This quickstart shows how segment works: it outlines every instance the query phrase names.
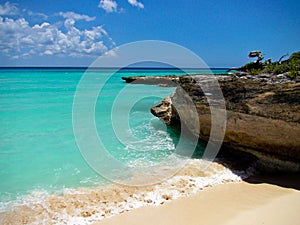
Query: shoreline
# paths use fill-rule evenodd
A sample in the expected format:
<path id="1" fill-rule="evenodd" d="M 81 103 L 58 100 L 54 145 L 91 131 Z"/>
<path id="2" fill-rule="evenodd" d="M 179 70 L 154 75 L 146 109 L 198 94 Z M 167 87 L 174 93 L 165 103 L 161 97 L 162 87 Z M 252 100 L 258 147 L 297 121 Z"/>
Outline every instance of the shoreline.
<path id="1" fill-rule="evenodd" d="M 119 224 L 128 225 L 141 224 L 148 225 L 152 224 L 177 225 L 192 225 L 196 224 L 215 225 L 221 224 L 232 225 L 245 224 L 243 225 L 257 224 L 274 225 L 285 224 L 294 225 L 298 224 L 300 217 L 299 211 L 300 207 L 299 174 L 295 174 L 298 180 L 293 180 L 294 176 L 288 177 L 281 176 L 279 182 L 288 186 L 292 184 L 297 186 L 299 189 L 279 186 L 274 184 L 262 183 L 257 184 L 244 181 L 237 183 L 222 184 L 207 188 L 191 196 L 176 199 L 159 206 L 148 206 L 126 212 L 99 222 L 94 223 L 94 225 L 106 225 Z M 261 175 L 250 178 L 260 180 Z M 275 174 L 268 178 L 276 180 Z"/>
<path id="2" fill-rule="evenodd" d="M 5 213 L 0 213 L 0 221 L 4 224 L 32 224 L 43 221 L 52 224 L 90 224 L 99 225 L 122 224 L 127 225 L 142 224 L 187 225 L 199 224 L 216 225 L 220 224 L 235 225 L 241 224 L 245 225 L 262 224 L 268 225 L 279 224 L 296 224 L 300 219 L 300 177 L 300 173 L 255 174 L 243 179 L 234 179 L 221 164 L 217 163 L 211 172 L 217 176 L 207 177 L 211 182 L 205 183 L 201 182 L 203 173 L 192 166 L 183 170 L 175 179 L 160 185 L 141 188 L 113 185 L 109 187 L 94 189 L 78 189 L 66 192 L 57 196 L 52 195 L 30 204 L 20 205 Z"/>
<path id="3" fill-rule="evenodd" d="M 287 218 L 287 214 L 297 217 L 300 206 L 300 173 L 285 173 L 261 174 L 247 161 L 236 158 L 238 165 L 228 165 L 225 159 L 220 158 L 217 162 L 212 162 L 211 166 L 205 171 L 199 170 L 201 161 L 197 159 L 191 159 L 187 165 L 173 178 L 158 185 L 142 187 L 132 187 L 113 184 L 109 186 L 90 189 L 82 188 L 65 191 L 59 195 L 39 196 L 40 200 L 18 205 L 10 210 L 0 214 L 0 221 L 4 224 L 32 224 L 43 221 L 53 224 L 116 224 L 132 225 L 137 224 L 162 224 L 166 225 L 170 224 L 179 225 L 187 225 L 199 224 L 199 221 L 205 221 L 201 224 L 213 225 L 218 224 L 226 224 L 230 225 L 241 224 L 243 220 L 250 221 L 249 225 L 262 223 L 250 219 L 258 213 L 260 221 L 268 221 L 272 219 L 273 211 L 278 211 L 281 219 Z M 281 201 L 285 204 L 282 210 Z M 292 221 L 299 221 L 298 217 Z M 268 215 L 261 213 L 266 211 Z M 155 222 L 150 218 L 155 218 Z M 265 223 L 270 225 L 275 223 Z"/>
<path id="4" fill-rule="evenodd" d="M 71 224 L 92 224 L 97 221 L 101 221 L 107 218 L 112 218 L 125 212 L 149 206 L 158 206 L 174 200 L 183 198 L 194 195 L 194 194 L 218 185 L 224 183 L 241 182 L 242 178 L 249 177 L 252 173 L 252 169 L 248 168 L 234 172 L 220 163 L 212 162 L 207 162 L 196 159 L 190 159 L 182 169 L 173 177 L 155 185 L 141 187 L 112 184 L 108 186 L 89 189 L 85 188 L 69 189 L 58 195 L 45 194 L 37 192 L 32 196 L 28 196 L 23 199 L 23 203 L 15 205 L 0 214 L 0 223 L 5 224 L 31 224 L 42 221 L 54 224 L 60 224 L 64 223 Z M 137 179 L 142 179 L 138 175 Z M 205 168 L 208 163 L 209 167 Z"/>

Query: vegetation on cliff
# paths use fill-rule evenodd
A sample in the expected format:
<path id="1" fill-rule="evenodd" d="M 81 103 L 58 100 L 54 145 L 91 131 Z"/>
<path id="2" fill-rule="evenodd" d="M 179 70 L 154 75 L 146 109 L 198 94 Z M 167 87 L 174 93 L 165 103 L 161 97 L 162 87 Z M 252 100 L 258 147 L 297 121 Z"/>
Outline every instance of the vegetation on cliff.
<path id="1" fill-rule="evenodd" d="M 263 58 L 260 51 L 254 51 L 249 53 L 249 57 L 258 57 L 258 58 L 255 62 L 251 62 L 246 64 L 238 69 L 238 70 L 249 73 L 249 74 L 254 75 L 266 73 L 273 74 L 277 75 L 278 74 L 288 73 L 288 76 L 293 79 L 299 79 L 300 77 L 300 51 L 293 53 L 289 58 L 289 59 L 282 61 L 283 58 L 287 56 L 288 55 L 283 55 L 278 61 L 272 62 L 271 59 L 268 59 L 263 62 L 261 62 Z M 252 53 L 258 53 L 256 54 L 250 54 Z"/>

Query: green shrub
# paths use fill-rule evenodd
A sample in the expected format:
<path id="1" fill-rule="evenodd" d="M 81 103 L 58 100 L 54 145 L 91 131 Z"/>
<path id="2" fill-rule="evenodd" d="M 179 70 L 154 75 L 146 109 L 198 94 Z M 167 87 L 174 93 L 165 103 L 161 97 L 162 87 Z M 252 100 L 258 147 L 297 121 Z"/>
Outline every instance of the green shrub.
<path id="1" fill-rule="evenodd" d="M 299 74 L 300 72 L 300 51 L 292 54 L 289 59 L 281 62 L 266 63 L 256 62 L 251 62 L 246 64 L 240 68 L 243 71 L 248 73 L 252 75 L 255 75 L 263 73 L 280 74 L 288 72 L 288 76 L 293 79 L 295 79 L 300 76 Z"/>
<path id="2" fill-rule="evenodd" d="M 291 79 L 296 79 L 300 77 L 300 65 L 298 64 L 291 63 L 289 68 L 288 75 Z"/>
<path id="3" fill-rule="evenodd" d="M 296 79 L 300 77 L 300 72 L 295 70 L 292 70 L 288 72 L 288 77 L 292 79 Z"/>
<path id="4" fill-rule="evenodd" d="M 264 73 L 274 73 L 274 70 L 276 66 L 276 63 L 270 63 L 265 65 L 263 70 L 261 71 Z"/>
<path id="5" fill-rule="evenodd" d="M 261 71 L 262 70 L 264 66 L 263 63 L 259 62 L 258 63 L 256 62 L 251 62 L 249 63 L 248 63 L 241 67 L 241 70 L 246 72 L 250 73 L 250 71 L 255 72 Z"/>
<path id="6" fill-rule="evenodd" d="M 251 69 L 247 71 L 249 74 L 253 75 L 257 75 L 262 73 L 262 70 L 260 69 L 251 68 Z"/>
<path id="7" fill-rule="evenodd" d="M 293 64 L 300 65 L 300 51 L 298 52 L 296 52 L 292 54 L 288 60 L 289 62 Z"/>
<path id="8" fill-rule="evenodd" d="M 289 71 L 289 66 L 288 64 L 284 62 L 285 63 L 277 64 L 275 66 L 273 72 L 275 74 L 281 74 Z"/>

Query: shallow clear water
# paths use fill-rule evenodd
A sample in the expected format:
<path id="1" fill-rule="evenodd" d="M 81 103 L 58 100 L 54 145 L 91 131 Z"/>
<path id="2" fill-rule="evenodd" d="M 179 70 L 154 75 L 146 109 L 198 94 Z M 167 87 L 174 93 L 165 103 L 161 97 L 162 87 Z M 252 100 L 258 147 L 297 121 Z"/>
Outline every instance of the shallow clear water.
<path id="1" fill-rule="evenodd" d="M 77 85 L 85 71 L 80 69 L 0 69 L 0 185 L 0 201 L 5 202 L 28 193 L 34 190 L 56 191 L 65 188 L 90 187 L 104 184 L 108 182 L 89 167 L 83 158 L 75 140 L 72 124 L 72 105 Z M 112 103 L 119 91 L 128 85 L 121 80 L 121 76 L 144 75 L 165 75 L 181 73 L 180 71 L 166 70 L 149 70 L 125 70 L 117 73 L 107 81 L 105 86 L 98 99 L 95 109 L 95 121 L 98 133 L 111 155 L 125 163 L 140 165 L 144 163 L 157 162 L 174 153 L 177 134 L 163 125 L 158 119 L 152 116 L 149 109 L 160 101 L 160 97 L 149 97 L 137 102 L 131 109 L 129 115 L 129 124 L 131 131 L 140 141 L 127 144 L 121 143 L 117 139 L 111 126 L 111 111 Z M 118 110 L 121 114 L 126 107 L 126 100 L 130 100 L 131 97 L 154 91 L 163 97 L 167 96 L 175 89 L 155 86 L 135 85 L 130 94 L 120 97 L 125 105 L 118 105 Z M 99 82 L 104 82 L 102 76 L 108 71 L 91 71 L 97 75 Z M 122 126 L 117 129 L 123 130 Z M 196 73 L 200 71 L 192 71 Z"/>

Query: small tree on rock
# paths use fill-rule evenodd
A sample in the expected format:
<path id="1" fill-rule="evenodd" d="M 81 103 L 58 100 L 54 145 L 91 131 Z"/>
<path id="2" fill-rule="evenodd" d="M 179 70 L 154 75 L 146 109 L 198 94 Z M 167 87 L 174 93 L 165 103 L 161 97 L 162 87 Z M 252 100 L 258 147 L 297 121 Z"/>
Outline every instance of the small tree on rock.
<path id="1" fill-rule="evenodd" d="M 251 51 L 248 55 L 249 58 L 253 58 L 257 57 L 257 59 L 255 63 L 258 63 L 263 60 L 264 57 L 263 56 L 261 53 L 261 51 L 257 50 L 253 51 Z"/>

